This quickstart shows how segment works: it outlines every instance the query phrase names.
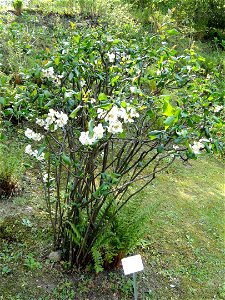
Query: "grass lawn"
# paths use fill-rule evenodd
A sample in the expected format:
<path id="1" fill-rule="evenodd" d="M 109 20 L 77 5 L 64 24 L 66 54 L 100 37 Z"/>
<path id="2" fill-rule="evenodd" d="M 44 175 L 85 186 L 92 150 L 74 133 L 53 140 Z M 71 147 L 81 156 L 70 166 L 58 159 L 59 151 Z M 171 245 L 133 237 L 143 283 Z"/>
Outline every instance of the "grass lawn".
<path id="1" fill-rule="evenodd" d="M 153 202 L 160 204 L 152 215 L 149 224 L 149 231 L 144 250 L 146 261 L 157 274 L 163 275 L 163 282 L 157 286 L 157 289 L 152 291 L 152 299 L 224 299 L 225 295 L 221 287 L 224 274 L 224 200 L 224 169 L 222 164 L 218 161 L 214 159 L 200 159 L 185 166 L 178 164 L 167 174 L 163 174 L 154 182 L 154 190 L 150 186 L 143 195 L 148 201 L 153 198 Z M 151 270 L 146 277 L 147 278 L 151 276 Z"/>
<path id="2" fill-rule="evenodd" d="M 224 224 L 224 184 L 224 168 L 221 162 L 213 158 L 202 158 L 187 165 L 177 162 L 169 171 L 162 174 L 140 194 L 138 200 L 142 201 L 143 207 L 148 213 L 147 233 L 134 253 L 140 253 L 143 258 L 145 268 L 143 273 L 138 274 L 139 290 L 139 299 L 203 299 L 224 299 L 225 293 L 223 288 L 224 266 Z M 0 247 L 0 299 L 30 299 L 50 299 L 103 299 L 132 299 L 132 283 L 131 278 L 123 276 L 122 270 L 117 270 L 96 275 L 83 271 L 74 270 L 68 271 L 64 262 L 56 263 L 49 261 L 48 256 L 51 250 L 51 234 L 41 192 L 37 192 L 36 180 L 29 175 L 25 178 L 27 187 L 24 195 L 11 200 L 0 202 L 0 236 L 1 240 Z"/>

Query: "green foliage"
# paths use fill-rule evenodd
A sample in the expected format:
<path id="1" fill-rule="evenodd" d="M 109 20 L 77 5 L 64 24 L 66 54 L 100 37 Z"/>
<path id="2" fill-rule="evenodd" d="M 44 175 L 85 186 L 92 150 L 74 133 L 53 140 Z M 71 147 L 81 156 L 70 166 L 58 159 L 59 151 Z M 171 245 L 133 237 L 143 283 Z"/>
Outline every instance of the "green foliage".
<path id="1" fill-rule="evenodd" d="M 97 273 L 104 269 L 119 267 L 121 259 L 128 254 L 133 252 L 142 239 L 146 232 L 146 226 L 151 212 L 148 210 L 141 210 L 141 202 L 137 199 L 134 200 L 129 202 L 119 214 L 114 217 L 110 226 L 106 229 L 102 235 L 98 237 L 93 246 L 91 251 L 94 262 L 94 268 Z M 109 218 L 114 212 L 116 208 L 112 207 L 110 212 L 107 217 Z"/>
<path id="2" fill-rule="evenodd" d="M 14 0 L 13 3 L 12 2 L 14 8 L 17 15 L 21 15 L 22 11 L 23 4 L 23 0 Z"/>
<path id="3" fill-rule="evenodd" d="M 19 151 L 14 148 L 14 145 L 9 146 L 1 144 L 0 145 L 0 198 L 9 197 L 10 197 L 19 192 L 20 188 L 20 178 L 23 172 L 23 167 L 21 158 L 21 154 L 19 154 Z"/>
<path id="4" fill-rule="evenodd" d="M 182 12 L 183 14 L 184 21 L 192 21 L 197 30 L 204 30 L 212 28 L 225 30 L 225 22 L 224 17 L 225 13 L 224 0 L 208 0 L 204 1 L 200 0 L 189 0 L 187 1 L 178 1 L 177 16 L 182 18 Z"/>
<path id="5" fill-rule="evenodd" d="M 24 266 L 25 266 L 29 269 L 34 270 L 42 268 L 41 264 L 34 258 L 32 253 L 29 253 L 25 259 L 24 262 Z"/>

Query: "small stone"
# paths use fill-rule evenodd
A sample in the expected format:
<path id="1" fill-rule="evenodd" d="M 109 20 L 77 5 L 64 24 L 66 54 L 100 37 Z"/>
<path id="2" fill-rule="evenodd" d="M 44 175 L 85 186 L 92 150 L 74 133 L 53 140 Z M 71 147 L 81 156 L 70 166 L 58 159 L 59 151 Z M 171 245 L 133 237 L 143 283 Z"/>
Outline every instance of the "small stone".
<path id="1" fill-rule="evenodd" d="M 59 262 L 61 259 L 61 251 L 54 251 L 50 253 L 48 257 L 49 259 L 50 260 L 54 262 Z"/>

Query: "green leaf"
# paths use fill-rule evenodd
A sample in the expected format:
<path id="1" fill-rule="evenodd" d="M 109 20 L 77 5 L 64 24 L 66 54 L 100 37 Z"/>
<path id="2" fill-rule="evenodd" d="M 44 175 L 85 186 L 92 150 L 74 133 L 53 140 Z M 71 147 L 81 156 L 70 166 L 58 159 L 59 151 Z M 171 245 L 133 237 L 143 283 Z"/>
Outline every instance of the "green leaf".
<path id="1" fill-rule="evenodd" d="M 27 163 L 25 163 L 23 164 L 26 169 L 27 169 L 31 167 L 31 165 Z"/>
<path id="2" fill-rule="evenodd" d="M 6 109 L 4 111 L 4 115 L 7 116 L 14 114 L 13 113 L 13 109 L 11 108 Z"/>
<path id="3" fill-rule="evenodd" d="M 60 56 L 57 56 L 54 61 L 57 66 L 59 65 L 60 61 Z"/>
<path id="4" fill-rule="evenodd" d="M 70 118 L 74 119 L 77 115 L 77 114 L 82 107 L 80 104 L 79 106 L 75 107 L 77 108 L 73 110 L 70 115 Z"/>
<path id="5" fill-rule="evenodd" d="M 6 138 L 6 136 L 2 133 L 0 133 L 0 140 L 5 140 Z"/>
<path id="6" fill-rule="evenodd" d="M 2 106 L 6 105 L 6 99 L 2 97 L 0 97 L 0 104 L 4 105 Z"/>
<path id="7" fill-rule="evenodd" d="M 45 66 L 45 68 L 48 68 L 52 66 L 53 65 L 53 61 L 49 61 Z"/>
<path id="8" fill-rule="evenodd" d="M 107 100 L 107 95 L 103 93 L 100 93 L 98 97 L 98 100 L 101 101 Z"/>
<path id="9" fill-rule="evenodd" d="M 118 80 L 119 80 L 120 76 L 118 75 L 114 77 L 111 79 L 111 84 L 113 87 Z"/>
<path id="10" fill-rule="evenodd" d="M 73 37 L 73 40 L 77 43 L 79 43 L 80 42 L 81 36 L 77 34 L 76 33 Z"/>
<path id="11" fill-rule="evenodd" d="M 211 153 L 211 149 L 209 147 L 207 143 L 205 143 L 204 146 L 207 152 L 210 153 Z"/>
<path id="12" fill-rule="evenodd" d="M 68 77 L 70 81 L 74 78 L 74 73 L 72 71 L 69 75 L 69 77 Z"/>
<path id="13" fill-rule="evenodd" d="M 163 115 L 168 116 L 168 117 L 173 115 L 174 114 L 174 110 L 173 106 L 168 102 L 170 101 L 165 101 L 163 107 Z"/>
<path id="14" fill-rule="evenodd" d="M 163 145 L 159 145 L 157 148 L 157 152 L 160 153 L 162 153 L 164 150 L 164 146 Z"/>
<path id="15" fill-rule="evenodd" d="M 152 131 L 148 133 L 148 137 L 152 140 L 160 138 L 160 137 L 162 133 L 162 131 L 155 130 L 153 131 Z"/>
<path id="16" fill-rule="evenodd" d="M 122 101 L 121 103 L 121 107 L 126 108 L 127 104 L 125 101 Z"/>
<path id="17" fill-rule="evenodd" d="M 64 152 L 62 155 L 63 162 L 67 165 L 71 165 L 71 161 L 69 156 L 67 156 Z"/>
<path id="18" fill-rule="evenodd" d="M 175 117 L 176 116 L 171 116 L 167 117 L 167 118 L 164 122 L 165 126 L 165 130 L 166 129 L 174 123 Z"/>
<path id="19" fill-rule="evenodd" d="M 89 136 L 92 137 L 94 133 L 93 131 L 94 127 L 94 120 L 92 119 L 90 120 L 88 126 L 89 124 Z"/>
<path id="20" fill-rule="evenodd" d="M 105 103 L 99 106 L 99 108 L 101 108 L 107 111 L 111 109 L 112 105 L 112 103 L 108 102 L 106 103 Z"/>
<path id="21" fill-rule="evenodd" d="M 46 146 L 43 146 L 39 148 L 38 153 L 37 155 L 40 156 L 43 152 L 45 150 Z"/>
<path id="22" fill-rule="evenodd" d="M 36 96 L 37 94 L 37 90 L 35 88 L 30 95 L 32 97 Z"/>
<path id="23" fill-rule="evenodd" d="M 167 30 L 167 33 L 170 35 L 179 35 L 179 33 L 174 27 L 173 29 Z"/>
<path id="24" fill-rule="evenodd" d="M 44 156 L 45 160 L 49 160 L 48 159 L 50 155 L 50 153 L 49 152 L 45 152 Z"/>

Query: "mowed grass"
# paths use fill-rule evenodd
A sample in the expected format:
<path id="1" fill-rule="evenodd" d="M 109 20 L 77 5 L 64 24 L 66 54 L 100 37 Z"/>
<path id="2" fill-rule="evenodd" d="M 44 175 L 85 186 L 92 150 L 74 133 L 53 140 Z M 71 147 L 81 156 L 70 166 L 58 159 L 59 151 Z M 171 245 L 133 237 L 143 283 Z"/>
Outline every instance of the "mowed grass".
<path id="1" fill-rule="evenodd" d="M 144 299 L 225 299 L 225 292 L 223 284 L 225 266 L 224 255 L 224 228 L 225 223 L 224 214 L 224 166 L 221 161 L 211 158 L 203 158 L 191 162 L 185 165 L 181 162 L 176 163 L 168 172 L 160 175 L 153 185 L 148 187 L 139 197 L 143 197 L 145 208 L 151 201 L 152 209 L 150 204 L 151 215 L 148 227 L 148 233 L 143 243 L 145 264 L 147 267 L 144 277 L 145 285 L 150 277 L 150 282 L 154 283 L 152 276 L 158 278 L 156 285 L 150 286 Z"/>

